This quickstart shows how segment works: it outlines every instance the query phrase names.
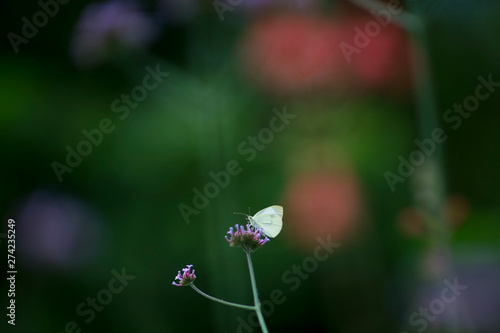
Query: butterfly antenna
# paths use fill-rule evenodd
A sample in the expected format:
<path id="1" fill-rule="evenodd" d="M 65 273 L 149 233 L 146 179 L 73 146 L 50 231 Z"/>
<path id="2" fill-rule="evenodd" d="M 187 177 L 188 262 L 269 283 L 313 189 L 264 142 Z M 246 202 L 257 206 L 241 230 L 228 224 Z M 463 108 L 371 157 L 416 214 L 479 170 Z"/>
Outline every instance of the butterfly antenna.
<path id="1" fill-rule="evenodd" d="M 239 215 L 243 215 L 247 216 L 247 214 L 236 212 L 233 213 Z"/>

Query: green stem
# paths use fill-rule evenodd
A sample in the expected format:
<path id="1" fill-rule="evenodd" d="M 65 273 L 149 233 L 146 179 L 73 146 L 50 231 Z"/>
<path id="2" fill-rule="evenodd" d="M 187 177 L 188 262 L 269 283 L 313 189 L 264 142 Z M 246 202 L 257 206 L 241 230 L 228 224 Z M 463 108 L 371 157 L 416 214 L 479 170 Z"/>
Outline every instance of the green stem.
<path id="1" fill-rule="evenodd" d="M 425 18 L 420 12 L 417 1 L 416 6 L 416 15 L 403 10 L 391 16 L 392 22 L 401 26 L 413 37 L 412 50 L 414 72 L 413 76 L 416 101 L 416 116 L 419 135 L 423 138 L 432 137 L 434 131 L 439 128 L 439 115 L 431 72 L 429 49 L 428 33 Z M 426 214 L 425 222 L 431 233 L 432 245 L 435 245 L 446 253 L 448 252 L 449 230 L 449 222 L 442 212 L 442 208 L 446 197 L 446 179 L 444 171 L 444 160 L 441 146 L 437 145 L 433 155 L 427 157 L 425 163 L 419 168 L 415 178 L 414 198 L 417 207 L 421 208 Z M 374 0 L 349 0 L 367 11 L 387 9 L 387 4 Z"/>
<path id="2" fill-rule="evenodd" d="M 247 257 L 248 262 L 251 281 L 254 299 L 255 306 L 255 310 L 263 333 L 268 333 L 268 330 L 263 316 L 261 310 L 261 304 L 258 295 L 257 289 L 253 267 L 251 259 L 250 251 L 245 250 Z"/>
<path id="3" fill-rule="evenodd" d="M 197 288 L 194 284 L 190 284 L 191 287 L 197 292 L 201 295 L 209 299 L 219 303 L 235 307 L 242 308 L 248 310 L 256 310 L 256 308 L 255 306 L 251 306 L 239 304 L 222 300 L 211 296 L 203 292 Z"/>
<path id="4" fill-rule="evenodd" d="M 439 115 L 433 82 L 431 68 L 430 50 L 428 38 L 427 22 L 419 6 L 421 2 L 416 1 L 415 6 L 416 13 L 412 14 L 405 11 L 392 16 L 393 22 L 405 28 L 413 38 L 412 48 L 413 66 L 414 71 L 413 75 L 416 100 L 416 115 L 419 134 L 422 138 L 431 138 L 436 129 L 443 131 L 440 127 Z M 425 222 L 430 232 L 431 250 L 446 255 L 444 266 L 445 270 L 443 276 L 449 275 L 452 268 L 449 242 L 450 238 L 449 221 L 442 211 L 446 196 L 446 178 L 444 170 L 444 159 L 441 146 L 437 145 L 432 156 L 427 156 L 424 164 L 420 166 L 414 177 L 415 181 L 413 192 L 415 203 L 425 214 Z M 349 0 L 367 10 L 378 10 L 387 5 L 374 0 Z M 435 276 L 436 280 L 441 281 L 442 276 Z M 459 331 L 454 328 L 454 332 Z"/>

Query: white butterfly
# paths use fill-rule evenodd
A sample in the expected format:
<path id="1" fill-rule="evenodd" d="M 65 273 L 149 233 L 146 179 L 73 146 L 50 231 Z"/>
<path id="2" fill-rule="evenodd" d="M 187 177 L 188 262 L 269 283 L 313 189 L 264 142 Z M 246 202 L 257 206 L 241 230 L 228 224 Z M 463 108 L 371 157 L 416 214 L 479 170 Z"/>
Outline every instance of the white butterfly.
<path id="1" fill-rule="evenodd" d="M 271 238 L 276 237 L 280 233 L 283 224 L 282 220 L 283 216 L 283 206 L 274 205 L 263 209 L 258 212 L 253 216 L 242 214 L 247 216 L 249 223 L 257 229 L 262 228 L 265 235 Z"/>

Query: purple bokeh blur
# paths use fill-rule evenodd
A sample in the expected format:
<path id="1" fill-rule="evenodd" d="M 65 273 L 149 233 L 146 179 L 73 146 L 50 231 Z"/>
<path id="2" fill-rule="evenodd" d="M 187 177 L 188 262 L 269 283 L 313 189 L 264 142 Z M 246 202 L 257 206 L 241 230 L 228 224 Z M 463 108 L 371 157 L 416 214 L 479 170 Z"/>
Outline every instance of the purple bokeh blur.
<path id="1" fill-rule="evenodd" d="M 76 66 L 81 67 L 90 67 L 96 65 L 105 59 L 106 57 L 116 46 L 128 48 L 141 48 L 149 46 L 158 37 L 160 30 L 159 24 L 151 17 L 142 11 L 141 7 L 138 3 L 130 1 L 113 0 L 108 2 L 91 4 L 84 10 L 76 27 L 70 49 L 71 56 Z"/>
<path id="2" fill-rule="evenodd" d="M 32 193 L 21 205 L 16 222 L 18 251 L 23 264 L 29 268 L 39 272 L 70 268 L 77 268 L 89 263 L 99 250 L 102 237 L 102 226 L 96 213 L 85 203 L 64 193 L 40 189 Z"/>
<path id="3" fill-rule="evenodd" d="M 261 10 L 270 8 L 275 7 L 279 7 L 290 8 L 300 10 L 304 10 L 318 5 L 318 0 L 258 0 L 244 0 L 241 4 L 243 8 L 251 10 Z"/>
<path id="4" fill-rule="evenodd" d="M 429 282 L 421 285 L 416 292 L 415 299 L 409 310 L 419 312 L 419 308 L 430 308 L 432 303 L 442 300 L 444 289 L 448 288 L 448 284 L 442 281 L 446 280 L 450 283 L 466 286 L 465 290 L 460 290 L 460 295 L 456 296 L 450 291 L 446 292 L 447 297 L 451 296 L 454 300 L 450 303 L 443 302 L 445 308 L 443 312 L 438 314 L 431 311 L 428 313 L 436 315 L 434 320 L 426 322 L 430 329 L 439 327 L 453 330 L 459 328 L 460 332 L 497 333 L 500 326 L 500 282 L 500 262 L 497 249 L 491 248 L 479 248 L 466 247 L 458 249 L 455 253 L 455 257 L 452 261 L 454 268 L 450 267 L 440 252 L 436 252 L 429 254 L 423 264 L 435 266 L 432 270 L 436 273 L 434 278 L 430 277 Z M 423 326 L 415 323 L 418 320 L 424 320 L 424 316 L 419 314 L 414 317 L 412 332 Z M 435 278 L 439 274 L 445 274 L 446 279 Z M 408 319 L 408 324 L 413 322 Z M 436 270 L 437 266 L 441 267 Z"/>

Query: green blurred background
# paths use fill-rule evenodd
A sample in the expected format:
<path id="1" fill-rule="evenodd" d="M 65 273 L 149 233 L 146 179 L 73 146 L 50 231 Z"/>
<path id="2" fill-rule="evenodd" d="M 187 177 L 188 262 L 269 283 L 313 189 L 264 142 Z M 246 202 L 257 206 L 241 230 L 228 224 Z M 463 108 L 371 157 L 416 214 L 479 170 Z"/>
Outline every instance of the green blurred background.
<path id="1" fill-rule="evenodd" d="M 16 220 L 16 326 L 11 326 L 2 312 L 2 324 L 10 332 L 63 332 L 70 321 L 84 332 L 260 332 L 247 321 L 248 312 L 213 303 L 188 288 L 171 286 L 176 273 L 187 264 L 193 264 L 197 275 L 196 285 L 210 295 L 238 303 L 252 304 L 252 294 L 244 252 L 229 246 L 223 237 L 230 227 L 245 220 L 232 212 L 255 212 L 274 203 L 284 206 L 284 226 L 281 234 L 252 255 L 261 300 L 267 300 L 276 288 L 283 293 L 283 302 L 267 310 L 266 321 L 271 332 L 500 332 L 500 208 L 500 154 L 500 91 L 494 91 L 454 129 L 442 118 L 446 111 L 475 93 L 479 76 L 500 82 L 500 5 L 494 1 L 413 0 L 403 3 L 406 10 L 425 22 L 427 42 L 423 47 L 393 23 L 404 16 L 397 14 L 347 60 L 340 44 L 355 45 L 357 29 L 377 20 L 366 11 L 345 1 L 213 1 L 191 0 L 60 2 L 5 2 L 0 15 L 3 34 L 0 64 L 0 134 L 2 149 L 0 207 L 2 214 L 2 309 L 7 307 L 7 219 Z M 397 172 L 400 161 L 418 148 L 413 140 L 428 138 L 428 129 L 442 127 L 448 139 L 392 191 L 384 174 Z M 74 150 L 106 117 L 114 127 L 60 181 L 54 170 L 54 161 L 66 165 L 67 147 Z M 242 168 L 207 204 L 185 220 L 179 205 L 193 206 L 194 189 L 202 191 L 233 159 Z M 416 323 L 408 318 L 439 297 L 446 283 L 456 279 L 468 288 L 432 320 Z M 150 67 L 170 74 L 124 114 L 111 105 L 123 95 L 139 91 Z M 283 109 L 292 115 L 288 124 L 268 140 L 264 130 Z M 325 261 L 313 260 L 319 238 L 341 244 Z M 117 294 L 104 293 L 116 273 L 123 270 L 134 278 Z M 91 319 L 76 309 L 97 295 L 107 303 Z M 38 33 L 21 29 L 47 5 L 52 15 L 39 16 Z M 242 152 L 261 133 L 253 156 Z M 11 32 L 22 38 L 24 32 L 35 34 L 21 42 Z M 415 83 L 422 77 L 430 79 L 418 89 Z M 419 66 L 428 54 L 429 69 Z"/>

